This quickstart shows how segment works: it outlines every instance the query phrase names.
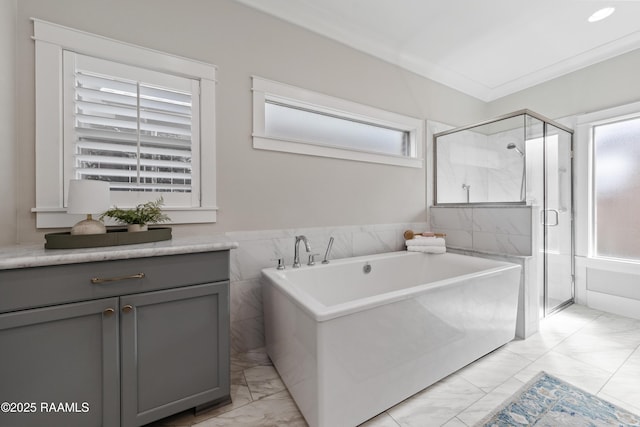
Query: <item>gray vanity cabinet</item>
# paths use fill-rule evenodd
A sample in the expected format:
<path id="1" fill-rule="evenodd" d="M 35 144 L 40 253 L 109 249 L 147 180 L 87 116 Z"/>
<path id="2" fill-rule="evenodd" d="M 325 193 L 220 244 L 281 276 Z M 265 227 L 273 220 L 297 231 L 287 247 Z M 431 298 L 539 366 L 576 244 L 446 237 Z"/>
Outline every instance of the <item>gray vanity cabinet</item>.
<path id="1" fill-rule="evenodd" d="M 220 354 L 220 337 L 228 328 L 227 317 L 228 283 L 195 286 L 121 297 L 122 405 L 123 426 L 139 426 L 184 410 L 214 401 L 219 398 L 228 396 L 229 373 L 220 370 L 220 361 L 228 366 L 228 347 L 223 348 L 227 354 Z"/>
<path id="2" fill-rule="evenodd" d="M 0 315 L 0 402 L 14 406 L 3 408 L 0 414 L 0 427 L 32 427 L 64 425 L 70 427 L 109 426 L 119 426 L 119 420 L 118 321 L 116 313 L 118 298 L 110 298 L 92 301 L 27 310 Z M 71 404 L 68 408 L 60 408 L 58 403 Z"/>
<path id="3" fill-rule="evenodd" d="M 206 406 L 229 398 L 229 250 L 6 270 L 0 270 L 0 402 L 13 402 L 16 412 L 0 411 L 0 427 L 28 427 L 32 426 L 133 427 L 142 425 L 190 408 Z"/>

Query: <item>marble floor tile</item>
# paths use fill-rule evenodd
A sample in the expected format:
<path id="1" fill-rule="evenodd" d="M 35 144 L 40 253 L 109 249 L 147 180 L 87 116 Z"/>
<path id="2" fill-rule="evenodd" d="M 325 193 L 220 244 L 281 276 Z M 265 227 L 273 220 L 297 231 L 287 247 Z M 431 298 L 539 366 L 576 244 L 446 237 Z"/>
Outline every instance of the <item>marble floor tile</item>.
<path id="1" fill-rule="evenodd" d="M 234 354 L 231 357 L 230 366 L 231 376 L 230 380 L 232 385 L 234 384 L 247 385 L 244 370 L 258 366 L 272 366 L 272 364 L 266 353 L 264 347 L 247 352 Z"/>
<path id="2" fill-rule="evenodd" d="M 571 335 L 595 320 L 602 315 L 602 312 L 574 304 L 559 312 L 553 314 L 540 324 L 540 331 L 544 334 L 550 333 L 567 336 Z"/>
<path id="3" fill-rule="evenodd" d="M 627 410 L 635 414 L 640 414 L 640 402 L 634 400 L 634 404 L 627 402 L 631 399 L 625 398 L 628 400 L 621 400 L 606 393 L 600 391 L 597 396 L 617 406 Z"/>
<path id="4" fill-rule="evenodd" d="M 592 322 L 586 325 L 583 329 L 590 332 L 597 333 L 607 333 L 611 331 L 626 331 L 640 333 L 640 320 L 623 317 L 608 313 L 604 313 Z"/>
<path id="5" fill-rule="evenodd" d="M 467 424 L 466 424 L 458 418 L 456 417 L 454 417 L 446 423 L 441 426 L 446 427 L 467 427 Z"/>
<path id="6" fill-rule="evenodd" d="M 485 395 L 483 391 L 461 377 L 453 375 L 431 386 L 388 410 L 389 415 L 402 427 L 418 427 L 441 426 L 449 421 L 462 411 Z"/>
<path id="7" fill-rule="evenodd" d="M 525 383 L 531 380 L 539 371 L 544 371 L 588 392 L 595 394 L 599 392 L 601 387 L 605 384 L 611 375 L 611 373 L 605 370 L 554 351 L 550 351 L 515 375 L 515 378 Z"/>
<path id="8" fill-rule="evenodd" d="M 596 342 L 602 342 L 614 347 L 625 348 L 637 348 L 640 344 L 640 320 L 625 318 L 608 314 L 604 314 L 594 321 L 588 324 L 578 332 L 571 337 L 583 335 L 594 337 Z"/>
<path id="9" fill-rule="evenodd" d="M 582 329 L 569 337 L 554 348 L 554 351 L 600 368 L 613 373 L 622 365 L 633 352 L 640 343 L 635 336 L 640 334 L 630 333 L 627 331 L 610 331 L 601 335 L 594 339 L 594 334 L 588 331 Z"/>
<path id="10" fill-rule="evenodd" d="M 281 427 L 285 426 L 292 427 L 308 427 L 294 402 L 289 394 L 286 390 L 269 396 L 200 423 L 196 424 L 194 427 Z"/>
<path id="11" fill-rule="evenodd" d="M 537 333 L 526 339 L 516 339 L 505 345 L 504 348 L 510 352 L 515 353 L 532 361 L 534 361 L 549 351 L 567 338 L 567 335 L 550 332 L 546 332 L 543 334 Z"/>
<path id="12" fill-rule="evenodd" d="M 242 406 L 250 402 L 240 398 L 234 390 L 234 386 L 231 386 L 231 393 L 233 402 L 208 411 L 203 412 L 196 415 L 193 409 L 182 412 L 155 422 L 146 425 L 145 427 L 190 427 L 207 420 L 216 417 L 237 407 Z M 246 392 L 248 395 L 248 390 Z"/>
<path id="13" fill-rule="evenodd" d="M 279 392 L 285 390 L 285 386 L 277 372 L 273 366 L 257 366 L 245 370 L 244 373 L 251 396 L 253 400 L 258 400 L 267 396 L 269 396 Z"/>
<path id="14" fill-rule="evenodd" d="M 268 356 L 264 347 L 260 347 L 252 350 L 240 353 L 236 353 L 232 354 L 231 360 L 232 364 L 242 367 L 244 369 L 256 366 L 270 366 L 272 365 L 271 361 Z"/>
<path id="15" fill-rule="evenodd" d="M 471 426 L 475 424 L 494 410 L 509 398 L 525 384 L 523 382 L 513 377 L 512 377 L 503 383 L 457 415 L 457 418 L 467 425 Z"/>
<path id="16" fill-rule="evenodd" d="M 217 416 L 224 413 L 235 409 L 250 403 L 253 401 L 249 387 L 245 385 L 231 384 L 230 389 L 232 403 L 213 409 L 212 410 L 202 414 L 202 416 L 209 415 L 208 418 Z"/>
<path id="17" fill-rule="evenodd" d="M 387 413 L 385 412 L 377 416 L 364 423 L 359 425 L 359 427 L 399 427 L 399 424 Z"/>
<path id="18" fill-rule="evenodd" d="M 508 398 L 535 375 L 543 370 L 632 412 L 640 414 L 640 321 L 626 318 L 574 305 L 542 321 L 540 332 L 525 340 L 515 340 L 364 423 L 359 427 L 424 427 L 435 426 L 458 427 L 472 426 Z M 195 416 L 189 411 L 152 423 L 151 427 L 283 427 L 307 425 L 270 361 L 264 347 L 244 353 L 233 354 L 231 363 L 232 403 Z"/>
<path id="19" fill-rule="evenodd" d="M 628 409 L 640 415 L 640 346 L 609 380 L 602 389 L 599 395 L 606 399 L 611 397 L 618 402 L 612 402 Z"/>
<path id="20" fill-rule="evenodd" d="M 454 374 L 460 376 L 485 392 L 489 392 L 498 386 L 531 363 L 532 361 L 505 348 L 500 348 L 476 361 Z"/>
<path id="21" fill-rule="evenodd" d="M 242 407 L 268 395 L 280 392 L 286 388 L 282 384 L 276 372 L 274 380 L 274 369 L 264 347 L 244 353 L 237 353 L 232 355 L 230 365 L 231 383 L 230 387 L 231 403 L 195 415 L 193 410 L 185 411 L 150 424 L 146 427 L 190 427 L 209 419 Z M 246 379 L 245 371 L 248 371 L 255 393 L 253 397 Z"/>
<path id="22" fill-rule="evenodd" d="M 244 375 L 244 368 L 238 366 L 231 362 L 230 369 L 230 381 L 231 385 L 247 385 L 245 376 Z"/>

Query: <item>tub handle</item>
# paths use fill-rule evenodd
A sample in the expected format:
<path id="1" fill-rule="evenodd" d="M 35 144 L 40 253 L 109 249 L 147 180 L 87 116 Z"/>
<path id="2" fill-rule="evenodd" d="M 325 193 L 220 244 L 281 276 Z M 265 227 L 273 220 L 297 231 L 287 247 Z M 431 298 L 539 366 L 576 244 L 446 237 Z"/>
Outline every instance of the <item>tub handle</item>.
<path id="1" fill-rule="evenodd" d="M 317 253 L 313 253 L 315 254 L 309 254 L 307 266 L 311 266 L 315 265 L 315 256 L 321 255 Z"/>
<path id="2" fill-rule="evenodd" d="M 271 261 L 277 261 L 278 263 L 277 267 L 275 268 L 278 270 L 283 270 L 285 269 L 284 258 L 272 258 Z"/>

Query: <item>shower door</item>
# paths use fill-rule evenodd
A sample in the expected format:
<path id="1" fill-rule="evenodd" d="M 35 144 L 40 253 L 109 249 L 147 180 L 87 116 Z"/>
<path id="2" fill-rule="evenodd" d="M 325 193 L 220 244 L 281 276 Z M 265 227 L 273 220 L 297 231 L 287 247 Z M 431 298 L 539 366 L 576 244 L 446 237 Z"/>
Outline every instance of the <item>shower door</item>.
<path id="1" fill-rule="evenodd" d="M 525 300 L 533 302 L 524 310 L 530 318 L 543 317 L 572 303 L 574 298 L 574 281 L 572 197 L 572 131 L 561 124 L 553 122 L 529 110 L 522 110 L 485 122 L 441 132 L 434 135 L 434 197 L 436 205 L 450 205 L 455 208 L 484 204 L 502 208 L 513 205 L 530 207 L 532 214 L 531 229 L 526 233 L 531 242 L 524 287 Z M 518 249 L 514 241 L 497 243 L 497 252 L 522 255 L 529 250 Z M 496 229 L 498 234 L 506 232 L 514 224 L 500 224 Z M 476 240 L 472 239 L 471 245 L 475 251 Z"/>
<path id="2" fill-rule="evenodd" d="M 541 213 L 541 221 L 543 228 L 544 244 L 543 248 L 544 276 L 543 317 L 573 302 L 574 294 L 574 287 L 572 205 L 572 134 L 548 123 L 544 123 L 545 128 L 543 133 L 544 167 L 544 194 L 543 209 Z"/>

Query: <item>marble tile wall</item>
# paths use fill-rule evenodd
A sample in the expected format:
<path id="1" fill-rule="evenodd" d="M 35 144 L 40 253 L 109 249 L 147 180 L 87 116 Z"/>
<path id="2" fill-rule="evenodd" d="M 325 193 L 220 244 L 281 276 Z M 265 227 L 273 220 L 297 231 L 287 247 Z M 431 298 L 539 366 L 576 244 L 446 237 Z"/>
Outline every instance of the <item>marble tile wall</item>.
<path id="1" fill-rule="evenodd" d="M 437 144 L 437 195 L 439 203 L 466 203 L 466 191 L 462 185 L 470 185 L 469 194 L 469 201 L 473 203 L 484 202 L 513 202 L 521 200 L 521 186 L 523 175 L 524 159 L 514 150 L 506 149 L 508 144 L 513 143 L 524 153 L 524 132 L 520 128 L 489 135 L 468 130 L 439 137 Z"/>
<path id="2" fill-rule="evenodd" d="M 457 249 L 453 248 L 448 248 L 448 252 L 508 262 L 520 265 L 522 269 L 519 287 L 519 291 L 518 308 L 516 330 L 516 337 L 523 339 L 527 338 L 539 330 L 539 317 L 540 303 L 538 289 L 534 284 L 537 283 L 537 270 L 534 257 L 492 254 L 479 251 Z"/>
<path id="3" fill-rule="evenodd" d="M 466 203 L 466 191 L 461 185 L 470 185 L 469 191 L 470 201 L 486 201 L 488 196 L 487 192 L 488 186 L 488 169 L 486 165 L 490 162 L 490 151 L 486 149 L 486 136 L 472 131 L 466 131 L 439 137 L 437 144 L 437 195 L 439 203 Z"/>
<path id="4" fill-rule="evenodd" d="M 404 249 L 403 232 L 408 229 L 416 231 L 428 231 L 427 222 L 419 223 L 384 224 L 360 226 L 322 227 L 314 228 L 226 232 L 226 237 L 239 243 L 239 247 L 231 252 L 231 344 L 233 353 L 244 352 L 264 346 L 264 324 L 262 303 L 261 272 L 262 268 L 277 266 L 276 258 L 284 258 L 285 265 L 289 267 L 293 264 L 295 235 L 305 235 L 308 239 L 313 253 L 318 254 L 316 260 L 321 261 L 326 250 L 330 237 L 335 237 L 330 259 L 335 259 L 395 251 Z M 308 257 L 301 243 L 300 262 L 307 262 Z"/>
<path id="5" fill-rule="evenodd" d="M 538 211 L 530 206 L 478 207 L 438 207 L 430 207 L 430 225 L 432 231 L 446 233 L 448 251 L 516 263 L 522 265 L 518 311 L 517 337 L 526 338 L 538 331 L 540 303 L 539 293 L 540 261 L 534 248 L 538 239 L 531 220 Z"/>
<path id="6" fill-rule="evenodd" d="M 384 224 L 361 226 L 320 227 L 312 228 L 226 232 L 226 237 L 239 243 L 239 247 L 231 252 L 231 338 L 233 352 L 244 352 L 264 346 L 264 327 L 261 285 L 261 269 L 277 265 L 276 258 L 284 258 L 285 265 L 290 266 L 293 262 L 295 236 L 302 234 L 308 238 L 317 260 L 322 260 L 330 237 L 335 237 L 331 257 L 335 259 L 400 250 L 404 249 L 403 232 L 408 229 L 420 231 L 430 230 L 447 233 L 447 244 L 448 248 L 513 257 L 531 255 L 531 209 L 527 207 L 431 207 L 430 224 L 423 223 Z M 537 324 L 528 323 L 522 310 L 536 299 L 528 292 L 519 306 L 524 323 L 519 324 L 519 336 L 537 328 Z M 307 262 L 307 255 L 301 244 L 301 262 Z M 529 311 L 537 313 L 536 308 L 530 307 Z"/>
<path id="7" fill-rule="evenodd" d="M 447 246 L 463 249 L 480 251 L 497 254 L 524 256 L 532 256 L 532 210 L 530 206 L 478 207 L 447 207 L 435 206 L 430 208 L 430 223 L 432 231 L 447 233 Z"/>
<path id="8" fill-rule="evenodd" d="M 525 143 L 524 132 L 522 128 L 518 128 L 492 134 L 487 137 L 487 146 L 491 148 L 495 152 L 496 164 L 488 170 L 488 199 L 485 201 L 498 202 L 503 202 L 507 201 L 512 202 L 522 200 L 521 188 L 523 176 L 523 168 L 525 168 L 525 159 L 516 150 L 505 148 L 510 144 L 514 144 L 521 152 L 525 152 Z"/>

